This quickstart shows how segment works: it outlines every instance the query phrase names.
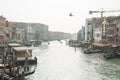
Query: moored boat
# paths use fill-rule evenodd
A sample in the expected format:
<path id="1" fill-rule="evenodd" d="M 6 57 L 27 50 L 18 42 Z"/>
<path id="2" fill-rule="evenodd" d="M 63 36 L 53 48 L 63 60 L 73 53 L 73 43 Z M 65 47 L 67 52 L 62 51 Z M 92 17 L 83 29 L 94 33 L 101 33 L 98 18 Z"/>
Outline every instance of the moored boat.
<path id="1" fill-rule="evenodd" d="M 89 47 L 84 50 L 84 53 L 90 54 L 91 53 L 104 53 L 109 46 L 109 44 L 104 44 L 96 43 L 92 43 Z"/>
<path id="2" fill-rule="evenodd" d="M 36 64 L 37 64 L 37 59 L 34 55 L 33 57 L 32 50 L 33 49 L 26 47 L 12 47 L 13 53 L 13 55 L 14 53 L 16 58 L 17 64 L 18 65 L 25 65 L 26 64 L 26 60 L 29 65 Z"/>

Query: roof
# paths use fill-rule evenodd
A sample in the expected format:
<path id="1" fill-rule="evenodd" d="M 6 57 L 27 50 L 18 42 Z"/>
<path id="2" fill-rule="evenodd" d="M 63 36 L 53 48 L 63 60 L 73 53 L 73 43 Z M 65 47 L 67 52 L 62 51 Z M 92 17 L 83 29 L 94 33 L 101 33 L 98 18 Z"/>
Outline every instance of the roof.
<path id="1" fill-rule="evenodd" d="M 8 46 L 13 47 L 18 47 L 23 45 L 16 43 L 11 43 L 9 44 L 8 45 Z"/>
<path id="2" fill-rule="evenodd" d="M 32 49 L 27 47 L 13 47 L 12 49 L 15 51 L 19 52 L 23 52 L 32 51 Z"/>

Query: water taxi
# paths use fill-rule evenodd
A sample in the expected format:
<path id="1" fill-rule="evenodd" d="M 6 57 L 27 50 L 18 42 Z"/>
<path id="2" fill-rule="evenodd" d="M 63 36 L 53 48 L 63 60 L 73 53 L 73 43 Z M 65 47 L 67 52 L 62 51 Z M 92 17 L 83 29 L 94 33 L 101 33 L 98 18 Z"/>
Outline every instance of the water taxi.
<path id="1" fill-rule="evenodd" d="M 13 52 L 11 53 L 13 53 L 15 58 L 16 58 L 17 65 L 23 65 L 30 64 L 28 65 L 37 64 L 37 59 L 34 55 L 33 57 L 32 50 L 32 49 L 28 47 L 12 47 Z"/>

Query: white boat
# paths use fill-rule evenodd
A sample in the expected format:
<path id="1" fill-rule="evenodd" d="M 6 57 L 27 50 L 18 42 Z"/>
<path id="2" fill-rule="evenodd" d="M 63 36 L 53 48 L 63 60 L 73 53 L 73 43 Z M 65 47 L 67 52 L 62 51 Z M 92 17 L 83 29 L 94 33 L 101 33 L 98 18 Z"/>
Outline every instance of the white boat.
<path id="1" fill-rule="evenodd" d="M 37 64 L 37 59 L 34 55 L 33 57 L 32 50 L 33 49 L 26 47 L 12 47 L 13 53 L 17 63 L 17 65 L 26 65 L 26 63 L 30 65 L 33 64 Z"/>
<path id="2" fill-rule="evenodd" d="M 28 59 L 28 63 L 31 65 L 32 64 L 36 64 L 37 63 L 37 59 L 34 55 L 33 57 L 32 50 L 32 49 L 27 47 L 23 47 L 21 44 L 15 43 L 11 43 L 9 44 L 8 45 L 8 55 L 10 55 L 12 60 L 16 59 L 15 60 L 17 61 L 17 65 L 24 65 L 25 64 L 25 60 Z"/>

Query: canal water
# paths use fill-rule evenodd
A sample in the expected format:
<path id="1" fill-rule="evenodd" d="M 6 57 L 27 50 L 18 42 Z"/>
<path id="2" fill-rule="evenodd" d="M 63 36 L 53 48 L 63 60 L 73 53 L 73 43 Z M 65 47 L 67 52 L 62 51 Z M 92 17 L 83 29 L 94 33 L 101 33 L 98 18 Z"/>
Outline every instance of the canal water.
<path id="1" fill-rule="evenodd" d="M 105 60 L 98 54 L 85 54 L 83 53 L 81 48 L 77 48 L 69 47 L 66 43 L 65 41 L 60 42 L 58 41 L 53 41 L 48 45 L 47 43 L 43 43 L 41 46 L 37 47 L 33 47 L 32 46 L 34 55 L 36 55 L 38 59 L 38 64 L 36 66 L 36 72 L 34 74 L 27 77 L 30 80 L 120 80 L 120 59 L 117 59 Z"/>

